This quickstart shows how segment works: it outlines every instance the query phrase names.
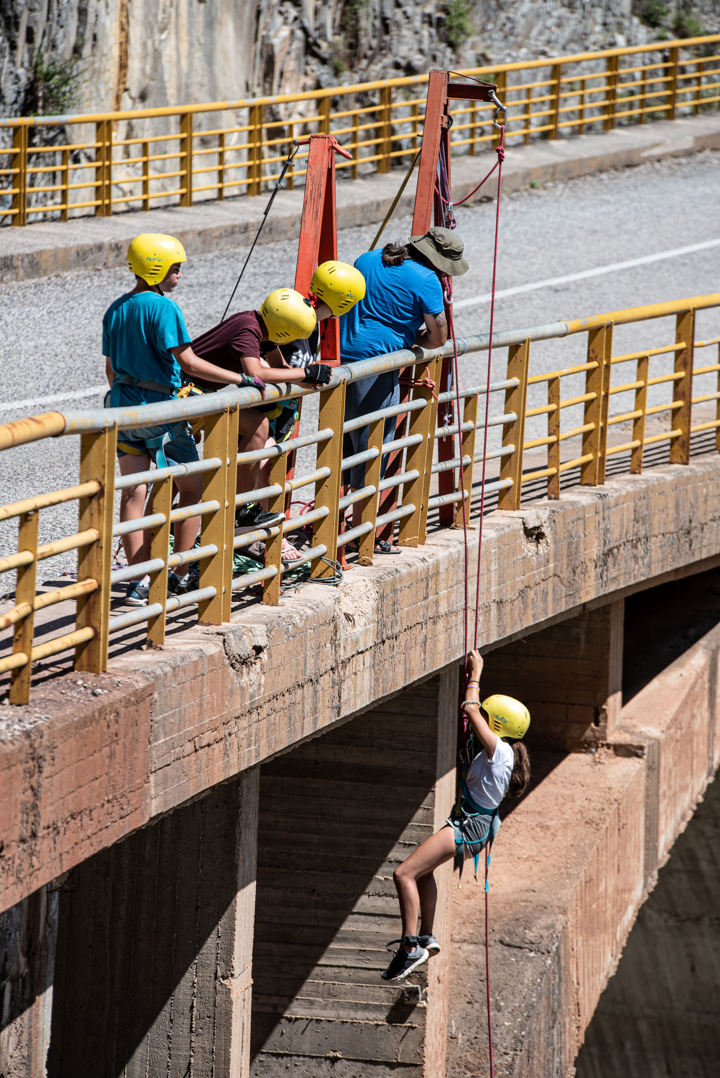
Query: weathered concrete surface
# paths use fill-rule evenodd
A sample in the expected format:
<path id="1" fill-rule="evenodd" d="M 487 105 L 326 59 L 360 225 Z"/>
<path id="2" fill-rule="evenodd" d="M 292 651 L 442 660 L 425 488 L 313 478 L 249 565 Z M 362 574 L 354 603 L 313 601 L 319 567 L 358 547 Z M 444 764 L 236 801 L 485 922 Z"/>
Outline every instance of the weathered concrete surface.
<path id="1" fill-rule="evenodd" d="M 166 1074 L 239 1078 L 248 1074 L 249 1052 L 252 938 L 254 912 L 257 828 L 258 774 L 256 769 L 234 782 L 228 783 L 82 863 L 61 888 L 51 1034 L 47 1066 L 48 1078 L 87 1074 L 138 1078 Z M 12 1078 L 20 1078 L 23 1070 L 10 1071 Z"/>
<path id="2" fill-rule="evenodd" d="M 379 975 L 391 959 L 385 944 L 401 932 L 392 873 L 399 862 L 440 826 L 454 798 L 456 708 L 459 669 L 456 664 L 438 676 L 409 687 L 394 698 L 261 767 L 257 895 L 253 964 L 253 1078 L 288 1073 L 310 1077 L 365 1074 L 383 1078 L 393 1075 L 440 1075 L 444 1064 L 449 950 L 418 971 L 424 997 L 406 998 L 403 986 L 382 981 Z M 438 932 L 448 939 L 450 865 L 438 874 Z"/>
<path id="3" fill-rule="evenodd" d="M 311 584 L 282 599 L 279 608 L 253 608 L 238 615 L 231 626 L 190 631 L 163 652 L 134 652 L 113 663 L 110 674 L 96 678 L 74 674 L 38 688 L 31 708 L 13 708 L 0 726 L 0 840 L 3 844 L 2 904 L 5 909 L 87 857 L 157 816 L 389 695 L 458 659 L 462 653 L 463 547 L 460 532 L 434 534 L 426 545 L 375 567 L 353 569 L 339 590 Z M 557 501 L 514 513 L 496 513 L 486 518 L 480 593 L 482 646 L 486 649 L 629 590 L 648 586 L 653 580 L 717 562 L 720 513 L 719 461 L 714 455 L 685 466 L 667 466 L 642 475 L 613 479 L 605 487 L 579 489 Z"/>
<path id="4" fill-rule="evenodd" d="M 720 1060 L 720 913 L 717 898 L 720 882 L 720 782 L 711 783 L 687 830 L 677 840 L 668 863 L 660 870 L 658 883 L 641 910 L 629 938 L 618 968 L 601 999 L 576 1062 L 577 1078 L 624 1078 L 628 1075 L 678 1074 L 686 1078 L 715 1078 Z"/>
<path id="5" fill-rule="evenodd" d="M 253 240 L 267 204 L 268 194 L 231 199 L 221 203 L 200 203 L 188 208 L 155 209 L 144 213 L 126 213 L 107 218 L 76 218 L 71 225 L 60 221 L 38 222 L 24 228 L 3 228 L 0 255 L 0 283 L 45 276 L 54 273 L 112 267 L 124 264 L 128 242 L 140 231 L 164 232 L 178 236 L 190 254 L 199 250 L 230 250 Z M 509 143 L 503 173 L 503 191 L 508 193 L 550 181 L 567 180 L 603 171 L 720 147 L 720 115 L 712 114 L 623 128 L 601 134 L 588 134 L 568 139 L 540 141 L 526 146 Z M 337 180 L 337 211 L 339 227 L 348 228 L 383 221 L 405 172 L 397 169 L 391 173 L 353 180 Z M 279 191 L 260 238 L 263 243 L 297 239 L 299 232 L 304 190 Z M 485 169 L 479 170 L 477 157 L 460 157 L 453 161 L 453 194 L 457 201 L 474 190 Z M 412 214 L 415 193 L 414 180 L 398 203 L 396 213 Z"/>
<path id="6" fill-rule="evenodd" d="M 491 897 L 491 957 L 494 1045 L 498 1078 L 567 1078 L 574 1073 L 573 1062 L 605 984 L 617 964 L 627 933 L 677 834 L 683 828 L 718 764 L 717 729 L 718 695 L 715 675 L 720 647 L 720 629 L 714 629 L 660 674 L 624 708 L 611 743 L 592 754 L 566 756 L 505 821 L 493 853 Z M 452 1032 L 448 1053 L 448 1078 L 486 1073 L 487 1067 L 484 964 L 478 942 L 484 935 L 482 895 L 465 889 L 453 896 Z"/>

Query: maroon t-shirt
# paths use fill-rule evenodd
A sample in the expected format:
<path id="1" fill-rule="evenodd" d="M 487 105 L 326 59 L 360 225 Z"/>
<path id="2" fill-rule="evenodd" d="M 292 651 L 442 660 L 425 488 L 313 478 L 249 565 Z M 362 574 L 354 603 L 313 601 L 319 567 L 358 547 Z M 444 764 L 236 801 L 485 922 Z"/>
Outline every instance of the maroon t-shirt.
<path id="1" fill-rule="evenodd" d="M 233 315 L 221 323 L 213 327 L 192 341 L 192 347 L 195 354 L 209 362 L 237 373 L 245 373 L 241 360 L 245 356 L 260 359 L 262 342 L 265 335 L 264 324 L 257 311 L 245 311 Z M 219 388 L 217 383 L 205 383 L 195 378 L 196 384 L 211 389 Z"/>

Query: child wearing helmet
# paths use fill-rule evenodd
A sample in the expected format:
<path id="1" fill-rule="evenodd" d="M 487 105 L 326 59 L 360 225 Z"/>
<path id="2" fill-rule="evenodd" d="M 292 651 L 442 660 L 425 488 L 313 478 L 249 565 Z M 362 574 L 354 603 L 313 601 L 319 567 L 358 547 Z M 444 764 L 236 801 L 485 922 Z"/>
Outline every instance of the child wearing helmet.
<path id="1" fill-rule="evenodd" d="M 319 322 L 351 308 L 364 293 L 364 279 L 354 268 L 342 262 L 327 262 L 319 266 L 312 278 L 310 299 L 291 289 L 279 289 L 269 295 L 257 311 L 240 312 L 204 333 L 193 342 L 194 351 L 212 361 L 228 366 L 264 383 L 304 383 L 317 386 L 328 384 L 332 368 L 316 361 L 320 337 Z M 239 447 L 244 451 L 256 451 L 290 438 L 296 422 L 297 406 L 295 402 L 274 402 L 240 411 Z M 238 469 L 238 490 L 247 491 L 267 486 L 268 461 L 258 461 L 240 465 Z M 249 526 L 270 524 L 259 504 L 238 513 L 238 523 Z M 289 542 L 283 544 L 283 558 L 289 562 L 300 556 Z"/>
<path id="2" fill-rule="evenodd" d="M 234 371 L 212 365 L 194 353 L 180 308 L 169 296 L 180 280 L 182 263 L 186 261 L 185 249 L 175 237 L 163 234 L 146 233 L 135 237 L 128 246 L 128 267 L 135 276 L 135 287 L 111 304 L 103 318 L 103 351 L 110 390 L 105 402 L 108 407 L 131 407 L 173 399 L 182 383 L 182 374 L 223 384 L 241 384 L 242 380 Z M 184 421 L 123 431 L 118 442 L 119 469 L 123 475 L 148 470 L 152 459 L 158 466 L 198 461 L 197 447 L 188 424 Z M 122 490 L 120 510 L 120 521 L 139 519 L 144 513 L 146 484 Z M 124 534 L 122 540 L 129 565 L 149 560 L 150 536 L 146 530 Z M 201 497 L 201 476 L 188 475 L 176 478 L 180 507 L 197 503 Z M 201 519 L 194 517 L 178 522 L 175 529 L 175 552 L 184 552 L 193 546 Z M 168 585 L 171 591 L 188 591 L 196 584 L 185 565 L 169 572 Z M 127 602 L 139 606 L 147 601 L 148 588 L 145 578 L 128 582 Z"/>
<path id="3" fill-rule="evenodd" d="M 330 260 L 319 264 L 311 279 L 309 298 L 317 316 L 317 325 L 309 337 L 278 344 L 264 356 L 272 367 L 305 369 L 316 361 L 320 347 L 321 323 L 332 317 L 338 317 L 350 310 L 365 294 L 365 281 L 361 273 L 353 266 L 337 260 Z M 298 405 L 296 401 L 286 401 L 273 405 L 263 406 L 262 411 L 269 417 L 271 437 L 280 443 L 290 437 L 297 421 Z"/>
<path id="4" fill-rule="evenodd" d="M 441 947 L 432 933 L 437 893 L 433 874 L 435 869 L 453 857 L 461 873 L 466 853 L 476 857 L 485 846 L 492 841 L 499 827 L 498 807 L 507 794 L 517 800 L 526 790 L 531 775 L 527 751 L 521 741 L 529 726 L 531 716 L 524 705 L 510 697 L 494 695 L 481 702 L 479 682 L 483 661 L 478 651 L 473 649 L 469 656 L 469 677 L 462 706 L 480 749 L 474 755 L 466 771 L 461 798 L 441 829 L 427 839 L 395 870 L 394 881 L 398 896 L 402 921 L 402 936 L 399 948 L 381 978 L 388 981 L 400 981 Z"/>

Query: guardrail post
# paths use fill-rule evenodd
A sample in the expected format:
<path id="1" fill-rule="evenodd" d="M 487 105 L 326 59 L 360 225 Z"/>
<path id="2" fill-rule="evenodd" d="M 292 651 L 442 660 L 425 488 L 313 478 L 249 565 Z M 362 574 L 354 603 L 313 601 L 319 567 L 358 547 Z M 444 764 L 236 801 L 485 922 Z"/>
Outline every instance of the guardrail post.
<path id="1" fill-rule="evenodd" d="M 403 490 L 403 503 L 414 504 L 415 509 L 411 516 L 402 519 L 399 526 L 398 541 L 400 546 L 416 546 L 425 542 L 433 454 L 437 421 L 437 404 L 433 394 L 440 377 L 441 360 L 435 358 L 414 368 L 412 398 L 425 400 L 425 407 L 419 411 L 409 413 L 409 435 L 421 435 L 422 442 L 407 449 L 405 471 L 418 471 L 418 478 L 405 483 Z"/>
<path id="2" fill-rule="evenodd" d="M 517 379 L 517 384 L 506 389 L 504 409 L 506 415 L 511 414 L 515 417 L 503 424 L 502 447 L 514 446 L 514 452 L 502 458 L 500 473 L 500 480 L 511 480 L 512 485 L 499 491 L 498 508 L 502 510 L 517 510 L 521 503 L 526 404 L 530 347 L 530 341 L 527 337 L 521 344 L 512 345 L 509 349 L 507 371 L 508 379 Z"/>
<path id="3" fill-rule="evenodd" d="M 142 182 L 142 208 L 146 211 L 150 209 L 151 202 L 150 199 L 150 145 L 149 141 L 143 141 L 142 146 L 143 165 Z"/>
<path id="4" fill-rule="evenodd" d="M 365 499 L 362 504 L 361 509 L 360 524 L 370 523 L 372 527 L 368 533 L 361 536 L 358 543 L 358 564 L 366 566 L 373 564 L 376 528 L 376 524 L 380 495 L 379 485 L 381 480 L 382 450 L 385 419 L 380 418 L 368 423 L 368 449 L 376 449 L 378 454 L 375 458 L 367 462 L 365 466 L 365 485 L 375 487 L 375 494 Z"/>
<path id="5" fill-rule="evenodd" d="M 670 456 L 670 463 L 689 464 L 692 417 L 692 386 L 694 351 L 695 310 L 691 309 L 676 315 L 676 344 L 683 344 L 683 348 L 675 353 L 675 373 L 682 376 L 674 382 L 673 403 L 680 406 L 673 409 L 671 420 L 671 427 L 680 426 L 680 435 L 671 441 Z"/>
<path id="6" fill-rule="evenodd" d="M 271 530 L 270 536 L 265 543 L 265 556 L 264 563 L 266 567 L 273 566 L 278 570 L 275 575 L 264 583 L 263 592 L 263 603 L 271 605 L 277 605 L 279 601 L 282 578 L 282 554 L 283 528 L 282 523 Z M 270 460 L 269 479 L 269 485 L 279 487 L 281 492 L 268 498 L 268 509 L 274 513 L 283 513 L 285 509 L 285 487 L 287 476 L 287 455 L 282 453 Z M 278 533 L 273 535 L 273 530 Z"/>
<path id="7" fill-rule="evenodd" d="M 606 67 L 606 78 L 605 82 L 606 92 L 606 111 L 604 119 L 604 130 L 611 130 L 615 128 L 616 124 L 616 114 L 619 59 L 618 55 L 612 55 L 607 58 Z"/>
<path id="8" fill-rule="evenodd" d="M 582 456 L 588 455 L 592 458 L 581 465 L 581 485 L 602 485 L 605 479 L 605 465 L 607 442 L 607 424 L 612 346 L 612 322 L 588 332 L 587 363 L 593 365 L 586 375 L 586 393 L 592 395 L 585 405 L 584 425 L 591 427 L 583 433 Z"/>
<path id="9" fill-rule="evenodd" d="M 500 101 L 507 106 L 507 88 L 508 76 L 507 72 L 503 70 L 498 72 L 496 77 L 497 95 Z M 509 129 L 509 124 L 511 116 L 510 106 L 503 117 L 503 131 L 494 129 L 495 139 L 495 144 L 498 145 L 503 134 L 507 136 Z"/>
<path id="10" fill-rule="evenodd" d="M 319 106 L 319 133 L 326 135 L 330 134 L 331 118 L 331 110 L 332 100 L 330 94 L 321 99 Z"/>
<path id="11" fill-rule="evenodd" d="M 193 114 L 188 112 L 181 115 L 180 124 L 180 170 L 184 177 L 184 186 L 181 191 L 180 206 L 191 206 L 193 202 Z"/>
<path id="12" fill-rule="evenodd" d="M 96 174 L 95 195 L 96 202 L 95 215 L 104 217 L 112 215 L 112 120 L 101 120 L 96 123 L 96 161 L 95 170 Z"/>
<path id="13" fill-rule="evenodd" d="M 24 705 L 29 702 L 32 671 L 32 653 L 34 634 L 34 606 L 36 591 L 37 557 L 39 514 L 37 510 L 22 514 L 19 519 L 18 552 L 30 551 L 33 557 L 29 564 L 18 568 L 15 596 L 16 606 L 25 603 L 30 604 L 30 612 L 17 623 L 13 634 L 12 655 L 21 654 L 27 656 L 27 662 L 12 671 L 9 695 L 10 704 Z"/>
<path id="14" fill-rule="evenodd" d="M 62 151 L 60 169 L 62 182 L 61 185 L 61 194 L 62 202 L 60 210 L 60 220 L 66 222 L 69 218 L 70 180 L 70 153 L 67 148 Z"/>
<path id="15" fill-rule="evenodd" d="M 213 544 L 217 547 L 217 553 L 200 562 L 200 588 L 215 587 L 215 597 L 198 603 L 199 624 L 217 625 L 228 620 L 232 580 L 232 561 L 233 555 L 232 532 L 229 528 L 228 516 L 234 528 L 238 416 L 236 407 L 232 412 L 227 405 L 223 412 L 205 417 L 203 452 L 204 458 L 218 457 L 222 462 L 220 467 L 210 472 L 203 473 L 203 501 L 218 501 L 219 509 L 203 517 L 201 539 L 202 545 Z"/>
<path id="16" fill-rule="evenodd" d="M 468 464 L 460 464 L 459 473 L 461 479 L 461 493 L 467 493 L 467 498 L 463 497 L 459 503 L 455 516 L 454 527 L 459 528 L 469 521 L 472 504 L 472 492 L 477 429 L 477 420 L 479 400 L 478 396 L 465 397 L 462 425 L 471 424 L 473 428 L 462 432 L 459 440 L 461 461 L 467 456 L 469 460 Z"/>
<path id="17" fill-rule="evenodd" d="M 679 62 L 679 46 L 674 46 L 670 49 L 669 60 L 669 72 L 671 81 L 670 92 L 670 97 L 668 113 L 668 119 L 675 119 L 677 112 L 678 84 Z"/>
<path id="18" fill-rule="evenodd" d="M 548 443 L 548 466 L 549 472 L 547 486 L 547 499 L 556 500 L 560 498 L 560 456 L 561 444 L 560 440 L 561 426 L 560 393 L 560 378 L 557 376 L 549 379 L 547 387 L 548 404 L 550 408 L 547 419 L 548 438 L 554 439 Z"/>
<path id="19" fill-rule="evenodd" d="M 345 404 L 345 380 L 321 393 L 318 420 L 318 429 L 330 428 L 334 432 L 332 437 L 318 446 L 316 468 L 329 468 L 330 475 L 317 483 L 315 497 L 315 508 L 328 508 L 328 516 L 314 523 L 312 546 L 323 544 L 327 551 L 325 556 L 331 563 L 337 560 L 337 541 L 339 526 L 339 504 L 342 475 L 341 471 Z M 335 571 L 333 566 L 318 559 L 313 566 L 311 576 L 315 578 L 330 576 Z"/>
<path id="20" fill-rule="evenodd" d="M 248 169 L 249 183 L 246 190 L 249 195 L 257 195 L 261 193 L 262 187 L 262 131 L 263 109 L 261 105 L 254 105 L 249 108 L 249 129 Z"/>
<path id="21" fill-rule="evenodd" d="M 171 528 L 171 514 L 173 495 L 173 476 L 168 477 L 153 484 L 152 491 L 153 512 L 163 515 L 165 522 L 150 530 L 150 559 L 163 559 L 163 567 L 151 573 L 148 595 L 148 606 L 159 604 L 162 608 L 161 612 L 148 620 L 146 642 L 148 647 L 159 648 L 164 645 L 166 629 L 166 603 L 168 596 L 168 562 Z"/>
<path id="22" fill-rule="evenodd" d="M 643 465 L 647 394 L 647 385 L 649 374 L 649 356 L 645 355 L 638 358 L 636 380 L 639 384 L 635 393 L 634 410 L 637 414 L 633 420 L 632 442 L 638 442 L 631 450 L 631 461 L 630 470 L 631 474 L 641 474 Z"/>
<path id="23" fill-rule="evenodd" d="M 98 586 L 95 591 L 77 599 L 76 629 L 90 627 L 94 629 L 93 638 L 78 645 L 75 654 L 75 669 L 99 674 L 107 669 L 108 651 L 108 629 L 111 586 L 110 581 L 113 541 L 114 483 L 117 439 L 117 428 L 113 426 L 100 432 L 85 433 L 81 436 L 80 453 L 80 483 L 95 479 L 100 481 L 100 490 L 92 496 L 80 499 L 79 508 L 78 532 L 93 528 L 98 532 L 99 539 L 89 546 L 78 550 L 77 580 L 94 579 Z"/>
<path id="24" fill-rule="evenodd" d="M 391 154 L 392 142 L 391 135 L 392 131 L 391 120 L 392 98 L 392 87 L 386 84 L 380 91 L 380 114 L 381 120 L 378 135 L 378 151 L 380 158 L 377 164 L 378 172 L 383 174 L 389 172 L 391 167 Z"/>
<path id="25" fill-rule="evenodd" d="M 218 137 L 217 166 L 217 200 L 222 202 L 225 198 L 225 182 L 226 160 L 226 139 L 225 132 L 221 131 Z M 293 186 L 290 182 L 289 186 Z"/>
<path id="26" fill-rule="evenodd" d="M 12 167 L 17 173 L 13 185 L 13 192 L 11 201 L 12 221 L 13 226 L 24 226 L 27 222 L 27 191 L 28 177 L 27 173 L 28 161 L 28 125 L 20 123 L 13 131 L 12 154 Z"/>
<path id="27" fill-rule="evenodd" d="M 559 134 L 561 99 L 562 64 L 555 64 L 552 68 L 553 98 L 550 139 L 557 139 Z"/>

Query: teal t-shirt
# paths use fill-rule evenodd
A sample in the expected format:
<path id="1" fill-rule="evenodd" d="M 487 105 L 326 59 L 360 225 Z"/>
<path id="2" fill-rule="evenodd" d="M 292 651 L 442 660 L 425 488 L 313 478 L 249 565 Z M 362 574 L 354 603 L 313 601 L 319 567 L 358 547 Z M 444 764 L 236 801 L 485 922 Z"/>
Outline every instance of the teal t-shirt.
<path id="1" fill-rule="evenodd" d="M 148 381 L 175 388 L 181 386 L 181 369 L 171 351 L 175 347 L 191 343 L 181 310 L 171 298 L 152 291 L 124 294 L 110 306 L 103 317 L 102 347 L 104 355 L 110 358 L 112 369 L 116 375 L 124 374 L 141 381 Z"/>
<path id="2" fill-rule="evenodd" d="M 354 264 L 366 280 L 366 296 L 340 319 L 341 355 L 344 362 L 368 358 L 412 346 L 425 314 L 436 316 L 444 310 L 442 287 L 436 273 L 431 269 L 411 259 L 396 266 L 385 266 L 382 261 L 382 252 L 379 250 L 363 253 Z"/>

